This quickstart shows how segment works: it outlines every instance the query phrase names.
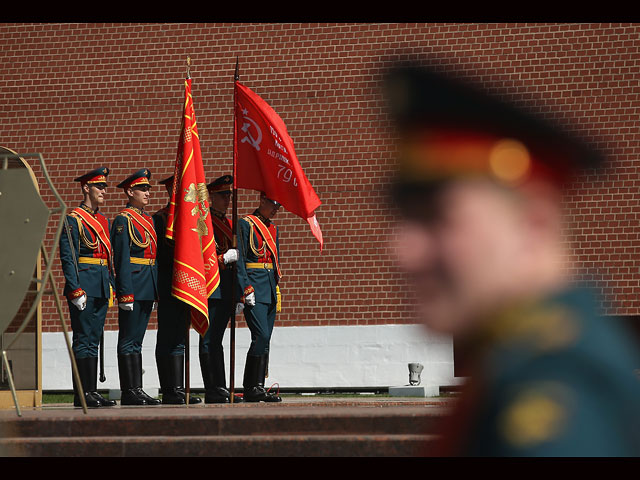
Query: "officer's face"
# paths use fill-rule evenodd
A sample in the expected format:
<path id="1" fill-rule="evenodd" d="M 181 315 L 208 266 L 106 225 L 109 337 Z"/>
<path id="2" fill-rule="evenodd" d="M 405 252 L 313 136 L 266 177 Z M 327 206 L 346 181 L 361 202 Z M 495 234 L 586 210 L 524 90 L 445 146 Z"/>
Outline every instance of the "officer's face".
<path id="1" fill-rule="evenodd" d="M 274 217 L 280 208 L 280 204 L 264 196 L 261 196 L 260 201 L 260 205 L 259 210 L 261 214 L 270 219 Z"/>
<path id="2" fill-rule="evenodd" d="M 102 205 L 104 202 L 104 196 L 106 189 L 106 184 L 100 183 L 95 184 L 87 184 L 84 191 L 88 193 L 89 198 L 93 205 Z"/>
<path id="3" fill-rule="evenodd" d="M 150 189 L 149 185 L 136 185 L 138 186 L 131 187 L 127 189 L 130 203 L 134 206 L 138 208 L 142 208 L 149 204 L 150 198 Z"/>
<path id="4" fill-rule="evenodd" d="M 222 213 L 226 213 L 229 207 L 231 199 L 231 192 L 213 192 L 211 196 L 212 207 L 217 211 Z"/>
<path id="5" fill-rule="evenodd" d="M 404 220 L 400 225 L 394 243 L 396 256 L 400 266 L 408 275 L 416 296 L 420 315 L 427 326 L 434 330 L 449 333 L 459 333 L 469 327 L 471 323 L 489 313 L 504 301 L 508 301 L 522 289 L 523 263 L 527 256 L 527 231 L 518 204 L 508 193 L 488 182 L 470 180 L 451 184 L 439 191 L 429 202 L 428 211 L 422 219 Z"/>

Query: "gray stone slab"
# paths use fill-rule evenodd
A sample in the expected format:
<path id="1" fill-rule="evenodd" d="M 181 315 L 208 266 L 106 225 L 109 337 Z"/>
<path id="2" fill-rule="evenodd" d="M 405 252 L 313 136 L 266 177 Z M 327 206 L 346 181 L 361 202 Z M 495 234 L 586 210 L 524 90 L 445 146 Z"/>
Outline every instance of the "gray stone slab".
<path id="1" fill-rule="evenodd" d="M 439 385 L 406 385 L 404 386 L 399 386 L 389 387 L 389 396 L 410 397 L 435 397 L 439 396 Z"/>

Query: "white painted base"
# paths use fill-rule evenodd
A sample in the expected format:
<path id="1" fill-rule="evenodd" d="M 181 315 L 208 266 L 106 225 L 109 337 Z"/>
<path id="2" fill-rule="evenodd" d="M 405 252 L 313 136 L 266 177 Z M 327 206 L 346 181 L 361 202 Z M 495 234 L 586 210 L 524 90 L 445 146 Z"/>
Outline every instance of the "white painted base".
<path id="1" fill-rule="evenodd" d="M 389 387 L 389 395 L 399 397 L 435 397 L 439 396 L 439 385 L 418 385 L 414 386 L 410 385 L 406 385 L 404 386 L 399 386 Z"/>
<path id="2" fill-rule="evenodd" d="M 372 326 L 276 327 L 272 335 L 269 372 L 264 386 L 269 387 L 277 383 L 280 388 L 344 388 L 397 386 L 409 383 L 408 364 L 414 362 L 425 366 L 420 378 L 423 385 L 455 385 L 452 340 L 448 337 L 431 333 L 420 325 L 376 325 Z M 42 364 L 43 390 L 71 390 L 71 367 L 63 332 L 43 333 Z M 100 390 L 120 389 L 117 362 L 117 331 L 105 331 L 105 366 L 106 382 L 97 384 Z M 155 356 L 156 330 L 148 330 L 144 338 L 142 352 L 144 389 L 159 388 Z M 237 328 L 236 332 L 235 351 L 235 386 L 241 388 L 246 354 L 250 344 L 250 331 L 246 328 Z M 190 337 L 190 388 L 203 388 L 198 353 L 199 335 L 192 329 Z M 229 328 L 224 340 L 227 380 L 229 384 Z"/>

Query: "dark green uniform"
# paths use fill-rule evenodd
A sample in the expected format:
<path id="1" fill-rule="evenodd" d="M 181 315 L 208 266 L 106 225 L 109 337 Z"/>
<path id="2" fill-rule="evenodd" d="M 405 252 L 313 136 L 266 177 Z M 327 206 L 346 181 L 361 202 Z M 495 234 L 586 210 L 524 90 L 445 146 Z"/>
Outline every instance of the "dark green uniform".
<path id="1" fill-rule="evenodd" d="M 615 319 L 606 319 L 597 315 L 597 306 L 591 293 L 583 290 L 572 290 L 553 297 L 544 302 L 521 306 L 494 318 L 466 344 L 473 362 L 468 371 L 470 378 L 467 394 L 449 424 L 443 427 L 451 441 L 442 448 L 428 453 L 438 455 L 484 456 L 640 456 L 640 381 L 634 373 L 640 364 L 637 347 L 630 339 L 630 334 Z"/>
<path id="2" fill-rule="evenodd" d="M 104 398 L 97 391 L 97 372 L 99 347 L 103 333 L 105 320 L 114 285 L 111 244 L 109 235 L 110 221 L 98 211 L 94 211 L 82 203 L 65 218 L 65 230 L 60 237 L 59 246 L 61 264 L 65 279 L 64 294 L 68 302 L 73 334 L 72 347 L 85 396 L 86 405 L 90 407 L 113 406 L 115 402 Z M 100 167 L 74 180 L 85 184 L 102 184 L 105 188 L 109 169 L 105 167 Z M 74 406 L 82 406 L 74 383 Z M 86 298 L 85 308 L 81 310 L 73 303 Z"/>
<path id="3" fill-rule="evenodd" d="M 130 312 L 119 310 L 120 335 L 118 341 L 118 355 L 140 354 L 144 336 L 153 305 L 158 298 L 157 279 L 157 271 L 155 263 L 156 247 L 155 242 L 133 216 L 128 215 L 127 211 L 134 211 L 148 223 L 153 228 L 152 218 L 144 212 L 127 205 L 127 209 L 117 216 L 113 223 L 112 232 L 114 252 L 114 261 L 116 269 L 116 292 L 119 303 L 134 302 L 134 310 Z"/>
<path id="4" fill-rule="evenodd" d="M 119 332 L 117 349 L 120 380 L 122 395 L 121 403 L 133 405 L 157 405 L 159 401 L 147 395 L 142 389 L 142 345 L 149 319 L 158 296 L 156 257 L 157 249 L 157 237 L 151 216 L 139 209 L 128 205 L 114 220 L 112 227 L 112 237 L 116 278 L 116 295 L 120 307 L 124 304 L 133 304 L 133 310 L 118 309 Z M 146 169 L 141 169 L 119 184 L 117 188 L 147 184 L 151 173 Z"/>
<path id="5" fill-rule="evenodd" d="M 252 215 L 239 220 L 240 232 L 238 242 L 239 255 L 238 266 L 238 296 L 243 298 L 253 292 L 256 300 L 255 306 L 244 305 L 244 316 L 251 333 L 251 343 L 246 360 L 243 385 L 245 401 L 280 401 L 280 397 L 264 395 L 264 384 L 268 362 L 269 348 L 277 311 L 279 272 L 279 233 L 276 225 L 264 217 L 256 210 Z"/>
<path id="6" fill-rule="evenodd" d="M 98 350 L 114 280 L 111 270 L 111 254 L 99 240 L 94 231 L 74 209 L 66 218 L 66 232 L 60 236 L 60 256 L 65 279 L 64 293 L 68 300 L 70 310 L 73 333 L 73 350 L 76 358 L 98 357 Z M 78 208 L 92 217 L 102 226 L 107 238 L 110 222 L 98 211 L 94 211 L 81 204 Z M 87 307 L 81 311 L 72 304 L 71 299 L 87 295 Z"/>

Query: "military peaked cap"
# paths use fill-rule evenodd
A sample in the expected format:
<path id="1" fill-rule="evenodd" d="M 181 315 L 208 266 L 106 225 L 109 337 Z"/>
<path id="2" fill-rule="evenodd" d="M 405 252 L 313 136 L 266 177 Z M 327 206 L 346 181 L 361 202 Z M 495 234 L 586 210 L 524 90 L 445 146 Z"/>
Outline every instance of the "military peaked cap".
<path id="1" fill-rule="evenodd" d="M 121 188 L 125 189 L 131 187 L 139 185 L 148 185 L 151 187 L 149 180 L 151 177 L 151 173 L 148 169 L 144 168 L 137 171 L 133 174 L 117 185 L 117 188 Z"/>
<path id="2" fill-rule="evenodd" d="M 435 180 L 474 175 L 490 176 L 508 185 L 518 185 L 534 178 L 544 178 L 559 185 L 573 177 L 578 169 L 595 167 L 602 163 L 602 156 L 582 141 L 569 135 L 558 127 L 522 108 L 518 108 L 469 84 L 419 66 L 401 66 L 388 73 L 386 85 L 390 111 L 400 138 L 399 187 L 424 185 Z"/>
<path id="3" fill-rule="evenodd" d="M 260 196 L 263 197 L 270 202 L 279 207 L 282 205 L 277 201 L 271 199 L 264 193 L 266 192 L 260 192 Z"/>
<path id="4" fill-rule="evenodd" d="M 91 184 L 104 183 L 106 187 L 107 176 L 109 175 L 109 169 L 106 167 L 99 167 L 83 175 L 74 179 L 74 181 L 81 182 L 81 184 Z"/>
<path id="5" fill-rule="evenodd" d="M 210 193 L 227 192 L 231 192 L 233 184 L 233 177 L 230 175 L 223 175 L 207 185 L 207 189 L 208 189 Z"/>

